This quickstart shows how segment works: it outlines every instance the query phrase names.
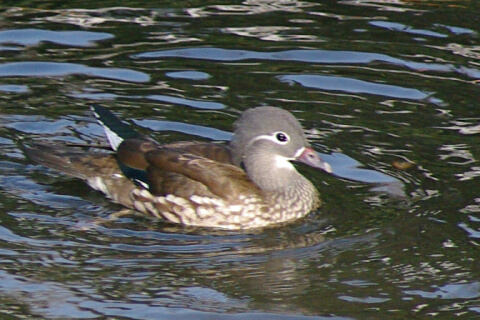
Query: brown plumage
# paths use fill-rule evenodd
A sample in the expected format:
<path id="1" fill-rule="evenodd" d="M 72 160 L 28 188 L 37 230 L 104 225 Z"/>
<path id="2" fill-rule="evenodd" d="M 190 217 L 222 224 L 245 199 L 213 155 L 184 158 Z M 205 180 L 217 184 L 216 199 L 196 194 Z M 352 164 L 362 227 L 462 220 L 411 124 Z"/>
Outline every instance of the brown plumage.
<path id="1" fill-rule="evenodd" d="M 236 124 L 234 136 L 230 146 L 216 143 L 180 142 L 163 145 L 134 133 L 129 133 L 132 138 L 119 139 L 108 136 L 116 153 L 104 153 L 58 145 L 38 144 L 26 149 L 27 155 L 34 161 L 86 181 L 91 187 L 104 193 L 115 202 L 153 216 L 188 225 L 234 229 L 248 229 L 268 226 L 300 218 L 321 205 L 315 186 L 296 171 L 289 161 L 296 160 L 330 172 L 330 166 L 322 161 L 309 145 L 297 120 L 285 110 L 271 107 L 261 107 L 246 111 Z M 93 109 L 103 126 L 106 122 L 111 126 L 119 121 L 106 109 L 97 106 Z M 112 134 L 112 127 L 107 127 L 106 134 Z M 117 145 L 111 141 L 123 141 Z"/>

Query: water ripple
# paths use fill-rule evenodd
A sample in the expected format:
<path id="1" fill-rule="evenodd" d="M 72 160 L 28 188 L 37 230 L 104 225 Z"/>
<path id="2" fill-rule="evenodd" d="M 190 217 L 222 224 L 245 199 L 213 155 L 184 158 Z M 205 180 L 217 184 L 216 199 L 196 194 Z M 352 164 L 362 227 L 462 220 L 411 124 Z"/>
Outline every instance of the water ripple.
<path id="1" fill-rule="evenodd" d="M 0 31 L 0 43 L 16 44 L 26 46 L 34 46 L 39 44 L 42 42 L 50 42 L 61 45 L 79 47 L 85 47 L 92 46 L 97 41 L 105 40 L 114 38 L 113 34 L 100 32 L 80 31 L 54 31 L 38 29 L 14 29 L 10 30 Z"/>
<path id="2" fill-rule="evenodd" d="M 71 63 L 49 62 L 14 62 L 8 63 L 0 64 L 0 77 L 61 77 L 73 75 L 84 75 L 129 82 L 147 82 L 150 80 L 150 76 L 142 72 L 121 68 L 103 68 L 91 67 L 79 64 Z"/>
<path id="3" fill-rule="evenodd" d="M 471 299 L 480 297 L 480 282 L 470 282 L 472 283 L 454 284 L 449 284 L 439 287 L 435 286 L 433 292 L 426 291 L 420 290 L 409 290 L 403 291 L 409 295 L 417 295 L 421 296 L 425 298 L 438 299 Z"/>
<path id="4" fill-rule="evenodd" d="M 276 61 L 293 61 L 310 63 L 333 64 L 369 64 L 375 62 L 381 62 L 404 67 L 414 70 L 425 72 L 425 71 L 440 72 L 455 72 L 476 79 L 480 78 L 480 70 L 473 68 L 461 67 L 457 67 L 451 64 L 429 63 L 415 62 L 392 57 L 384 54 L 366 52 L 344 51 L 316 50 L 291 50 L 275 52 L 265 52 L 242 50 L 235 50 L 216 48 L 185 48 L 178 49 L 146 52 L 132 55 L 133 58 L 174 58 L 197 59 L 217 61 L 269 60 Z"/>
<path id="5" fill-rule="evenodd" d="M 287 75 L 277 76 L 281 81 L 288 82 L 295 82 L 300 84 L 305 87 L 331 91 L 343 91 L 351 93 L 364 93 L 384 96 L 394 98 L 418 100 L 428 100 L 437 104 L 442 104 L 443 101 L 433 98 L 431 93 L 425 92 L 415 89 L 402 87 L 391 85 L 375 83 L 349 78 L 334 76 L 327 76 L 303 74 L 301 75 Z"/>
<path id="6" fill-rule="evenodd" d="M 215 102 L 194 100 L 183 98 L 164 95 L 150 95 L 145 98 L 152 100 L 164 102 L 171 103 L 188 106 L 201 109 L 208 109 L 215 110 L 227 108 L 224 104 Z"/>
<path id="7" fill-rule="evenodd" d="M 428 30 L 418 29 L 413 28 L 409 26 L 399 23 L 383 21 L 370 21 L 369 24 L 378 27 L 401 32 L 413 34 L 418 35 L 434 37 L 440 38 L 444 38 L 449 37 L 445 34 L 443 34 Z"/>

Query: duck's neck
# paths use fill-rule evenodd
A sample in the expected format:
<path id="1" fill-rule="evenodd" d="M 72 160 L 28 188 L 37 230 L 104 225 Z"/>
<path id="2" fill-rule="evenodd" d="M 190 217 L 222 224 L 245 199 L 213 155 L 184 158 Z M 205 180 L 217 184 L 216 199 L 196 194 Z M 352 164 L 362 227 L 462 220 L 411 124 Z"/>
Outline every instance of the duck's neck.
<path id="1" fill-rule="evenodd" d="M 287 221 L 300 218 L 319 207 L 321 203 L 318 192 L 311 182 L 298 172 L 293 166 L 287 170 L 287 168 L 275 168 L 273 164 L 271 166 L 262 168 L 261 166 L 255 165 L 249 166 L 247 161 L 245 165 L 246 172 L 251 178 L 265 193 L 265 200 L 269 205 L 272 214 L 281 216 L 280 221 Z"/>
<path id="2" fill-rule="evenodd" d="M 309 180 L 302 176 L 291 163 L 287 159 L 277 155 L 272 155 L 268 153 L 262 153 L 260 152 L 245 158 L 243 162 L 245 170 L 252 181 L 260 187 L 264 192 L 289 193 L 296 189 L 303 190 L 307 193 L 311 193 L 313 189 L 316 190 Z"/>

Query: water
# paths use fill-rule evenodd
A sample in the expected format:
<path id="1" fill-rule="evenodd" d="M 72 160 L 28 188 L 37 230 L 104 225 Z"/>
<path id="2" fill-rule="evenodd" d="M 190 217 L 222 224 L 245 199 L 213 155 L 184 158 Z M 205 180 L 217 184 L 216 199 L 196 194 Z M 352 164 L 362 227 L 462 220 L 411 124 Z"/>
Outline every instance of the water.
<path id="1" fill-rule="evenodd" d="M 453 319 L 480 319 L 480 203 L 478 183 L 480 168 L 478 161 L 480 52 L 478 32 L 478 4 L 474 1 L 324 1 L 320 3 L 295 1 L 189 2 L 179 1 L 169 4 L 135 1 L 101 3 L 80 0 L 47 3 L 6 1 L 1 5 L 0 62 L 0 318 L 117 319 Z M 108 215 L 121 209 L 81 182 L 32 163 L 23 155 L 22 146 L 33 141 L 59 141 L 79 143 L 107 143 L 89 110 L 90 103 L 101 103 L 143 132 L 160 141 L 191 140 L 229 140 L 232 124 L 242 110 L 259 105 L 274 105 L 293 111 L 306 129 L 313 145 L 334 168 L 334 176 L 303 167 L 298 168 L 321 190 L 324 206 L 304 219 L 283 227 L 245 233 L 186 228 L 130 215 L 111 220 Z"/>

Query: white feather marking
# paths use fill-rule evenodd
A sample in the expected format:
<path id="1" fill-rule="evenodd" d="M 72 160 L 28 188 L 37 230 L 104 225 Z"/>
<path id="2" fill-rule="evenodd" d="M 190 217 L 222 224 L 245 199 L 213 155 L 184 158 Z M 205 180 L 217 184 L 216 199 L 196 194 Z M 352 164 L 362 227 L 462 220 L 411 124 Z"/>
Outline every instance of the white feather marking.
<path id="1" fill-rule="evenodd" d="M 136 189 L 134 190 L 139 190 L 138 193 L 138 195 L 146 198 L 152 199 L 154 198 L 150 192 L 148 190 L 144 189 Z"/>
<path id="2" fill-rule="evenodd" d="M 108 127 L 104 123 L 101 119 L 101 116 L 96 112 L 94 107 L 90 108 L 96 118 L 98 122 L 103 128 L 105 132 L 107 138 L 112 149 L 115 151 L 119 148 L 118 147 L 124 139 L 122 138 Z"/>
<path id="3" fill-rule="evenodd" d="M 179 206 L 183 206 L 184 207 L 189 205 L 188 201 L 183 198 L 179 197 L 176 197 L 171 201 L 175 204 Z"/>
<path id="4" fill-rule="evenodd" d="M 195 203 L 200 205 L 205 203 L 204 200 L 204 198 L 196 195 L 192 195 L 191 197 L 190 195 L 190 200 Z"/>
<path id="5" fill-rule="evenodd" d="M 161 219 L 162 217 L 158 211 L 159 210 L 155 209 L 151 211 L 151 215 L 152 214 L 157 218 Z"/>
<path id="6" fill-rule="evenodd" d="M 147 213 L 147 211 L 143 202 L 139 201 L 134 201 L 133 204 L 136 210 L 141 211 L 139 212 Z"/>
<path id="7" fill-rule="evenodd" d="M 177 206 L 173 206 L 172 208 L 171 206 L 171 211 L 172 209 L 174 213 L 178 214 L 182 214 L 182 212 L 184 208 Z"/>
<path id="8" fill-rule="evenodd" d="M 214 198 L 209 198 L 209 204 L 211 204 L 218 207 L 224 207 L 225 205 L 225 204 L 222 200 Z"/>
<path id="9" fill-rule="evenodd" d="M 172 194 L 168 194 L 165 198 L 167 201 L 175 203 L 175 199 L 176 197 Z"/>
<path id="10" fill-rule="evenodd" d="M 153 204 L 150 202 L 145 202 L 144 205 L 147 210 L 152 213 L 155 211 L 156 211 Z"/>
<path id="11" fill-rule="evenodd" d="M 296 155 L 295 153 L 294 158 L 296 158 L 300 157 L 300 155 L 304 152 L 306 148 L 305 147 L 301 147 L 301 148 L 297 150 Z"/>
<path id="12" fill-rule="evenodd" d="M 276 168 L 286 169 L 293 170 L 295 169 L 293 165 L 290 162 L 291 158 L 284 157 L 279 155 L 275 155 L 274 160 L 274 164 Z"/>
<path id="13" fill-rule="evenodd" d="M 135 179 L 134 178 L 135 182 L 136 182 L 146 189 L 149 189 L 149 185 L 145 182 L 141 180 Z"/>
<path id="14" fill-rule="evenodd" d="M 153 200 L 157 203 L 159 203 L 165 205 L 166 203 L 166 201 L 164 197 L 157 197 Z"/>
<path id="15" fill-rule="evenodd" d="M 209 216 L 210 214 L 211 216 L 211 212 L 207 209 L 203 207 L 198 207 L 196 211 L 196 212 L 200 218 L 204 219 L 205 218 Z"/>
<path id="16" fill-rule="evenodd" d="M 232 212 L 240 212 L 242 210 L 243 206 L 241 205 L 231 205 L 227 208 Z"/>
<path id="17" fill-rule="evenodd" d="M 188 208 L 183 208 L 182 212 L 181 210 L 181 215 L 179 215 L 179 217 L 182 221 L 182 223 L 188 224 L 192 224 L 187 222 L 190 222 L 188 221 L 196 218 L 196 213 L 193 208 L 187 207 Z"/>
<path id="18" fill-rule="evenodd" d="M 248 142 L 247 146 L 249 146 L 256 142 L 257 141 L 262 140 L 266 140 L 271 141 L 275 143 L 280 145 L 284 145 L 288 143 L 290 140 L 289 138 L 288 140 L 283 142 L 278 140 L 276 137 L 277 133 L 279 133 L 280 132 L 276 132 L 270 135 L 261 135 L 257 136 Z M 284 134 L 286 135 L 285 132 Z"/>
<path id="19" fill-rule="evenodd" d="M 119 145 L 123 142 L 124 139 L 122 138 L 108 127 L 107 126 L 102 123 L 104 122 L 99 121 L 103 127 L 111 148 L 115 151 L 117 150 Z"/>
<path id="20" fill-rule="evenodd" d="M 108 196 L 109 196 L 108 190 L 104 182 L 103 178 L 102 178 L 98 176 L 91 178 L 87 179 L 87 183 L 94 189 L 102 192 Z"/>
<path id="21" fill-rule="evenodd" d="M 177 223 L 182 223 L 177 215 L 167 211 L 164 212 L 162 212 L 161 215 L 162 215 L 164 219 Z"/>

